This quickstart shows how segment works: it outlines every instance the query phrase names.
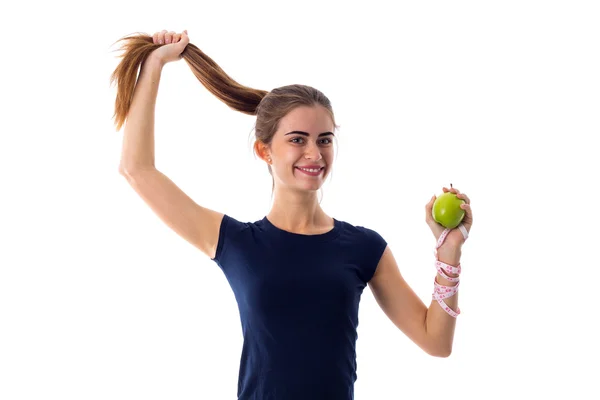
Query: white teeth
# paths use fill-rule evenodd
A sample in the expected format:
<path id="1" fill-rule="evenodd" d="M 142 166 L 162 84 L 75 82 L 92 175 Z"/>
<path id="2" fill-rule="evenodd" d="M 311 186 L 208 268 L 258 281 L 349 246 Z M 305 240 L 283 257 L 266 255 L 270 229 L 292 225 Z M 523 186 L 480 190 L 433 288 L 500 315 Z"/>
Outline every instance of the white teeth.
<path id="1" fill-rule="evenodd" d="M 319 169 L 314 169 L 300 168 L 300 167 L 298 168 L 304 171 L 315 173 L 319 171 L 320 171 L 320 167 Z"/>

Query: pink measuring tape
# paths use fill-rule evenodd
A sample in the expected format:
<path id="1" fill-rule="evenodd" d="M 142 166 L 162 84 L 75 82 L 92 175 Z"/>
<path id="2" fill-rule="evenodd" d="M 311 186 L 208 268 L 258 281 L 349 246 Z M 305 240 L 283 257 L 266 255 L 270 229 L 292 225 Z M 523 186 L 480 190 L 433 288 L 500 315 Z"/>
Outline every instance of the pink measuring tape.
<path id="1" fill-rule="evenodd" d="M 441 262 L 437 256 L 437 250 L 443 243 L 446 237 L 451 230 L 449 229 L 445 229 L 438 239 L 434 252 L 435 258 L 436 256 L 435 266 L 439 274 L 449 281 L 452 282 L 456 282 L 456 286 L 447 286 L 438 284 L 434 278 L 434 291 L 432 296 L 448 314 L 455 318 L 460 314 L 460 308 L 457 307 L 457 311 L 456 312 L 446 305 L 443 299 L 451 297 L 457 293 L 459 285 L 459 276 L 453 277 L 447 275 L 448 273 L 453 274 L 460 275 L 461 271 L 461 267 L 460 263 L 457 267 Z M 468 238 L 468 233 L 462 222 L 458 227 L 462 234 L 465 240 Z"/>

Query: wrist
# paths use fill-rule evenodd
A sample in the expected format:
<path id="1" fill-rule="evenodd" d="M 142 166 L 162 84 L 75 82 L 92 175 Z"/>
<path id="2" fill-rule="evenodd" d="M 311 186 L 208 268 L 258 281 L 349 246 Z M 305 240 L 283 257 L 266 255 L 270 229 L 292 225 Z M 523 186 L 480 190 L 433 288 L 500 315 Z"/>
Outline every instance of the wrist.
<path id="1" fill-rule="evenodd" d="M 437 254 L 439 261 L 448 264 L 452 266 L 458 266 L 460 263 L 460 259 L 462 254 L 462 250 L 458 247 L 452 247 L 442 246 L 437 249 Z"/>
<path id="2" fill-rule="evenodd" d="M 435 282 L 436 282 L 441 285 L 452 287 L 450 286 L 455 286 L 459 283 L 456 281 L 453 282 L 448 280 L 438 273 L 435 278 Z M 456 278 L 460 275 L 452 274 L 446 274 L 449 276 L 455 278 Z"/>
<path id="3" fill-rule="evenodd" d="M 449 265 L 453 267 L 458 267 L 460 263 L 461 250 L 459 248 L 449 247 L 444 248 L 444 245 L 438 249 L 437 257 L 439 261 Z M 447 286 L 454 286 L 458 283 L 455 281 L 450 281 L 438 272 L 435 279 L 439 284 Z M 458 278 L 460 274 L 451 273 L 447 271 L 443 271 L 447 276 L 451 278 Z"/>
<path id="4" fill-rule="evenodd" d="M 166 63 L 165 63 L 163 59 L 154 52 L 148 56 L 144 62 L 144 65 L 150 66 L 162 70 L 162 69 Z"/>

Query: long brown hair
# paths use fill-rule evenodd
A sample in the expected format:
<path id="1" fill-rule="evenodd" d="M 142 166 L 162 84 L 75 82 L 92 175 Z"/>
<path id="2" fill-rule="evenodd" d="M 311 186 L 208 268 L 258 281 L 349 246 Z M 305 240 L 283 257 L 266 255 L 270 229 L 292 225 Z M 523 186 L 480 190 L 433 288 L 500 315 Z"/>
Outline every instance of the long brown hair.
<path id="1" fill-rule="evenodd" d="M 310 86 L 295 84 L 279 87 L 271 90 L 270 92 L 241 85 L 230 77 L 207 55 L 192 43 L 188 43 L 181 55 L 199 81 L 214 95 L 232 109 L 250 115 L 256 115 L 256 120 L 254 128 L 255 136 L 255 141 L 270 146 L 281 119 L 298 106 L 322 106 L 329 114 L 334 125 L 334 129 L 338 129 L 330 101 L 322 92 Z M 122 59 L 110 78 L 110 85 L 117 84 L 117 93 L 113 117 L 117 131 L 121 129 L 126 119 L 132 100 L 139 69 L 152 52 L 163 45 L 153 43 L 153 37 L 144 33 L 136 33 L 119 39 L 116 43 L 122 42 L 120 49 L 124 52 L 120 57 Z M 269 172 L 272 176 L 271 166 L 268 165 Z M 273 179 L 272 195 L 275 188 Z M 256 146 L 253 152 L 256 156 Z"/>

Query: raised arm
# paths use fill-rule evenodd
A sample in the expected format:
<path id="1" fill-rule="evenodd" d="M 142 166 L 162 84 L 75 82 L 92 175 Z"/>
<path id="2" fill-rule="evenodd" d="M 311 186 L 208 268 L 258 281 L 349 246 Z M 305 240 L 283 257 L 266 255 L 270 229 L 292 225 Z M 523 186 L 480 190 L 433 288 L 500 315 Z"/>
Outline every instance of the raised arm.
<path id="1" fill-rule="evenodd" d="M 124 129 L 123 144 L 119 172 L 132 171 L 155 166 L 154 141 L 154 130 L 155 106 L 162 69 L 164 65 L 156 56 L 150 56 L 142 65 L 139 77 L 135 87 L 132 101 Z"/>
<path id="2" fill-rule="evenodd" d="M 155 106 L 162 69 L 165 64 L 159 57 L 152 55 L 143 63 L 136 85 L 124 130 L 123 145 L 119 171 L 127 180 L 134 189 L 159 217 L 164 222 L 178 234 L 211 258 L 215 256 L 223 214 L 198 205 L 167 177 L 155 168 L 154 143 L 154 132 Z"/>

